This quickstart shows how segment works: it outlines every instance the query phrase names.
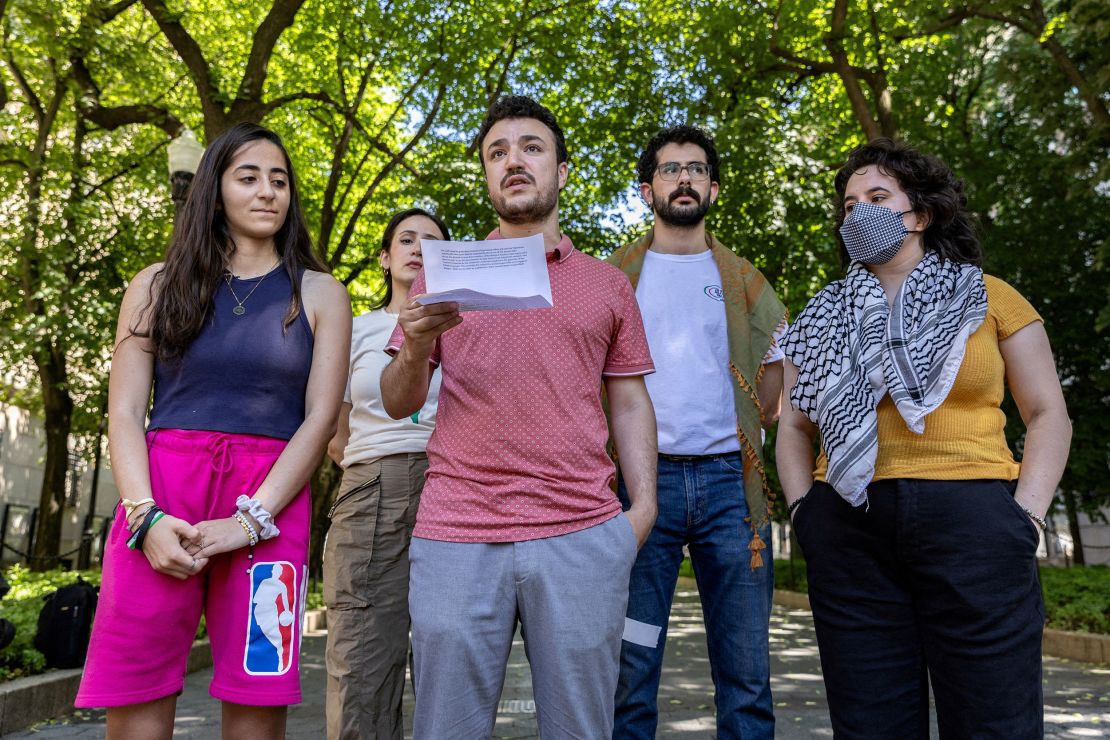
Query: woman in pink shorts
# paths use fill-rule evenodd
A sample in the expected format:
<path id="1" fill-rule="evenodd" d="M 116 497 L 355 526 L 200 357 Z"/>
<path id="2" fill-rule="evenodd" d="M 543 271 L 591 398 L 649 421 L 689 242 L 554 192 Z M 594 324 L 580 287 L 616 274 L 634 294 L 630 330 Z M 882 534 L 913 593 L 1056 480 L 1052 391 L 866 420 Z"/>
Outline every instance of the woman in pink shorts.
<path id="1" fill-rule="evenodd" d="M 300 702 L 298 657 L 304 596 L 310 505 L 307 482 L 333 433 L 347 372 L 352 317 L 346 291 L 314 254 L 305 226 L 290 160 L 278 136 L 259 126 L 241 123 L 216 138 L 205 153 L 163 262 L 144 269 L 128 286 L 120 313 L 109 388 L 110 444 L 114 475 L 123 499 L 108 541 L 99 605 L 77 706 L 108 706 L 108 738 L 170 738 L 177 696 L 182 689 L 188 653 L 201 615 L 205 615 L 215 663 L 210 693 L 221 701 L 224 738 L 283 738 L 287 705 Z"/>

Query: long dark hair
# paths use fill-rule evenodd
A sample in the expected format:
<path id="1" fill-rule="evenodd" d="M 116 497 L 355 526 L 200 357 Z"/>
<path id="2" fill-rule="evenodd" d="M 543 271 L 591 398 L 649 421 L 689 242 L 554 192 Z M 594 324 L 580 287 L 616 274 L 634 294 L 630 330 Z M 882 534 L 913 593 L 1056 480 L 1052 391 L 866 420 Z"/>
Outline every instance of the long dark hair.
<path id="1" fill-rule="evenodd" d="M 835 177 L 835 232 L 845 266 L 850 262 L 839 229 L 845 220 L 844 195 L 849 178 L 863 167 L 876 166 L 885 174 L 896 179 L 907 195 L 914 213 L 930 218 L 922 237 L 924 249 L 937 252 L 941 259 L 982 266 L 982 250 L 976 233 L 974 216 L 968 210 L 964 182 L 940 159 L 920 152 L 905 142 L 881 137 L 853 150 Z"/>
<path id="2" fill-rule="evenodd" d="M 414 207 L 396 213 L 389 221 L 382 236 L 381 246 L 379 254 L 387 254 L 392 244 L 393 238 L 402 221 L 413 216 L 423 216 L 434 222 L 441 232 L 444 240 L 450 240 L 450 233 L 446 225 L 441 218 L 422 208 Z M 375 310 L 387 307 L 392 300 L 393 294 L 391 271 L 387 268 L 383 274 L 385 286 L 384 294 L 381 299 L 371 307 Z"/>
<path id="3" fill-rule="evenodd" d="M 292 297 L 282 326 L 287 327 L 298 317 L 302 305 L 298 273 L 302 268 L 325 272 L 330 271 L 315 254 L 302 211 L 294 171 L 287 151 L 276 133 L 255 124 L 240 123 L 217 136 L 206 149 L 191 185 L 187 201 L 178 217 L 162 268 L 155 274 L 151 286 L 152 303 L 148 304 L 149 326 L 145 331 L 131 330 L 134 335 L 150 337 L 157 359 L 165 361 L 180 357 L 199 334 L 210 310 L 214 294 L 227 270 L 228 260 L 235 250 L 222 207 L 221 178 L 242 146 L 261 140 L 269 141 L 280 149 L 285 159 L 290 197 L 288 212 L 274 239 L 278 256 L 292 284 Z"/>

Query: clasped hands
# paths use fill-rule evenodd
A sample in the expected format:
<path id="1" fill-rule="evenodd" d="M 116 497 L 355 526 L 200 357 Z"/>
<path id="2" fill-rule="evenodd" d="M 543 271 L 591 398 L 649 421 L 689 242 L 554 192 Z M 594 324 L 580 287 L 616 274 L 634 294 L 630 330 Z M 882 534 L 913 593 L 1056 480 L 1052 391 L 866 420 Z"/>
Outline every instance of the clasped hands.
<path id="1" fill-rule="evenodd" d="M 203 521 L 193 525 L 180 518 L 166 514 L 148 531 L 143 547 L 143 553 L 155 571 L 183 580 L 200 573 L 214 555 L 239 549 L 249 544 L 249 536 L 234 516 L 218 519 Z"/>

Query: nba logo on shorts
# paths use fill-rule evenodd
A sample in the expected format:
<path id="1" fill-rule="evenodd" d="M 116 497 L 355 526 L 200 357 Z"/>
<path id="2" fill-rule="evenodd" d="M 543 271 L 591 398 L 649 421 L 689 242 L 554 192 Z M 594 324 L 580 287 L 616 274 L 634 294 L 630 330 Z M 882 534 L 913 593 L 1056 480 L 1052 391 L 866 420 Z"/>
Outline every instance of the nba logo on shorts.
<path id="1" fill-rule="evenodd" d="M 290 562 L 255 563 L 250 570 L 251 585 L 246 649 L 244 659 L 244 670 L 250 675 L 280 675 L 286 673 L 292 665 L 298 646 L 296 622 L 299 610 L 297 594 L 297 575 L 295 567 Z"/>

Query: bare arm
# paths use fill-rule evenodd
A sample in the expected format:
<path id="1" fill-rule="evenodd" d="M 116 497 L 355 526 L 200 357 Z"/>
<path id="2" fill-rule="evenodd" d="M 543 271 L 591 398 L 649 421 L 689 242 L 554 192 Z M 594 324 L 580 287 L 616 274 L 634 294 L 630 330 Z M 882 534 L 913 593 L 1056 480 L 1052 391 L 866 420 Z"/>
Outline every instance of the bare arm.
<path id="1" fill-rule="evenodd" d="M 152 497 L 145 423 L 153 381 L 154 365 L 153 345 L 149 339 L 133 335 L 131 330 L 146 331 L 153 280 L 162 265 L 152 265 L 136 275 L 125 293 L 119 316 L 109 384 L 109 450 L 113 474 L 122 498 L 137 502 Z M 205 562 L 199 558 L 195 569 L 187 547 L 200 533 L 189 522 L 167 515 L 148 531 L 142 550 L 152 568 L 161 573 L 184 579 L 201 569 Z M 135 508 L 129 524 L 134 525 L 143 518 L 149 506 Z"/>
<path id="2" fill-rule="evenodd" d="M 657 433 L 654 409 L 643 378 L 644 377 L 605 377 L 605 386 L 609 402 L 612 434 L 621 466 L 621 472 L 630 501 L 630 508 L 626 513 L 633 526 L 640 546 L 645 542 L 653 527 L 657 514 L 656 484 L 657 454 Z"/>
<path id="3" fill-rule="evenodd" d="M 1026 427 L 1024 454 L 1015 500 L 1042 518 L 1047 511 L 1066 464 L 1069 452 L 1072 430 L 1046 332 L 1041 322 L 1033 322 L 998 343 L 1005 363 L 1008 384 Z"/>
<path id="4" fill-rule="evenodd" d="M 405 338 L 404 344 L 382 374 L 381 383 L 383 407 L 393 419 L 400 419 L 417 412 L 425 403 L 432 373 L 429 359 L 434 349 L 436 340 L 442 333 L 462 322 L 456 303 L 442 303 L 423 306 L 411 299 L 399 314 L 398 323 L 402 328 Z"/>
<path id="5" fill-rule="evenodd" d="M 782 395 L 784 371 L 782 366 L 785 361 L 781 360 L 763 365 L 763 371 L 756 388 L 761 412 L 761 425 L 766 429 L 772 428 L 779 419 L 782 405 Z"/>
<path id="6" fill-rule="evenodd" d="M 802 413 L 787 403 L 783 407 L 779 422 L 776 445 L 776 459 L 779 478 L 783 488 L 785 498 L 788 505 L 804 496 L 813 483 L 812 473 L 814 468 L 813 447 L 818 431 L 817 427 Z M 798 374 L 797 368 L 788 360 L 784 360 L 784 384 L 787 391 L 796 383 Z"/>
<path id="7" fill-rule="evenodd" d="M 252 496 L 280 522 L 278 514 L 301 490 L 319 464 L 326 445 L 334 435 L 349 365 L 352 317 L 349 298 L 345 288 L 328 274 L 306 271 L 303 284 L 303 308 L 308 314 L 314 337 L 312 362 L 306 389 L 304 420 L 276 461 L 266 478 Z M 205 547 L 199 553 L 207 557 L 247 545 L 245 533 L 233 516 L 199 523 Z"/>
<path id="8" fill-rule="evenodd" d="M 348 402 L 342 402 L 338 416 L 336 433 L 329 442 L 327 448 L 327 454 L 337 465 L 341 465 L 345 449 L 350 439 L 350 416 L 353 406 Z"/>

